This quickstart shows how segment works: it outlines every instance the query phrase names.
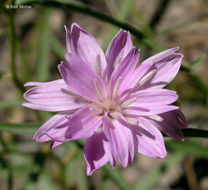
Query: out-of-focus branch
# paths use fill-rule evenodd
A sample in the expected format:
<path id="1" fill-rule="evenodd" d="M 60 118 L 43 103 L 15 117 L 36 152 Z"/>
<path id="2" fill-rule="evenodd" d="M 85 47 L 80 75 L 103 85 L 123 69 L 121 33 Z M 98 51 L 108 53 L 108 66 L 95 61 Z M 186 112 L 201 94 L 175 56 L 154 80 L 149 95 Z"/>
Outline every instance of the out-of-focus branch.
<path id="1" fill-rule="evenodd" d="M 42 1 L 38 0 L 27 0 L 29 1 L 18 2 L 18 3 L 30 5 L 39 5 L 56 8 L 67 9 L 71 9 L 69 10 L 80 12 L 91 16 L 101 20 L 112 24 L 118 27 L 122 28 L 131 32 L 131 34 L 132 34 L 140 40 L 144 39 L 144 35 L 137 29 L 133 27 L 126 23 L 122 22 L 119 21 L 109 16 L 91 9 L 85 5 L 80 5 L 73 3 L 67 2 L 69 3 L 58 2 L 51 0 Z"/>
<path id="2" fill-rule="evenodd" d="M 166 10 L 166 8 L 167 8 L 170 1 L 171 0 L 160 0 L 158 7 L 153 15 L 153 16 L 150 22 L 150 27 L 152 28 L 153 32 L 160 21 Z"/>
<path id="3" fill-rule="evenodd" d="M 185 160 L 184 162 L 184 166 L 187 180 L 190 190 L 199 190 L 199 186 L 197 180 L 196 174 L 194 170 L 194 159 L 192 157 L 188 156 Z"/>
<path id="4" fill-rule="evenodd" d="M 0 153 L 0 159 L 2 160 L 3 166 L 7 168 L 8 170 L 8 181 L 7 179 L 8 186 L 8 190 L 12 190 L 13 188 L 13 172 L 10 164 L 7 158 L 8 153 L 11 151 L 9 146 L 7 142 L 5 141 L 3 136 L 2 135 L 1 133 L 0 135 L 0 144 L 2 145 L 4 152 L 2 153 Z"/>

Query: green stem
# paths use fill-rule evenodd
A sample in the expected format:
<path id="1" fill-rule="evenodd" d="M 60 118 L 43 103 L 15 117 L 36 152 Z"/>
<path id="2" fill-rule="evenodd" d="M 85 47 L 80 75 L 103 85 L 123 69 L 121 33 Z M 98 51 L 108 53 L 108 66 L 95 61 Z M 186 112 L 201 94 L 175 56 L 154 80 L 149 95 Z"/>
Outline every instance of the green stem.
<path id="1" fill-rule="evenodd" d="M 71 9 L 69 10 L 80 12 L 91 16 L 101 20 L 112 24 L 118 27 L 122 28 L 131 32 L 131 34 L 132 34 L 140 40 L 144 38 L 144 35 L 137 29 L 124 22 L 121 22 L 109 16 L 91 9 L 91 8 L 88 7 L 84 5 L 80 6 L 73 3 L 67 2 L 69 3 L 63 3 L 50 0 L 44 1 L 29 0 L 29 1 L 24 2 L 20 3 L 22 4 L 39 5 L 56 8 L 67 9 Z"/>
<path id="2" fill-rule="evenodd" d="M 8 189 L 11 190 L 13 189 L 13 178 L 12 169 L 10 165 L 8 163 L 8 172 L 9 170 L 8 179 Z"/>
<path id="3" fill-rule="evenodd" d="M 12 168 L 9 162 L 10 161 L 6 159 L 2 159 L 2 161 L 4 165 L 8 170 L 8 181 L 7 179 L 8 186 L 8 190 L 12 190 L 13 188 L 13 173 Z M 11 150 L 9 145 L 8 144 L 6 140 L 5 142 L 4 136 L 3 138 L 2 134 L 0 134 L 0 142 L 3 147 L 4 151 L 5 152 L 3 153 L 8 155 Z"/>
<path id="4" fill-rule="evenodd" d="M 18 53 L 19 51 L 19 56 L 21 60 L 22 66 L 21 64 L 22 68 L 21 66 L 23 78 L 24 81 L 30 81 L 31 79 L 29 64 L 28 64 L 25 56 L 24 51 L 21 45 L 20 39 L 18 37 L 16 38 Z"/>
<path id="5" fill-rule="evenodd" d="M 16 51 L 16 36 L 14 22 L 14 17 L 13 12 L 8 12 L 8 19 L 9 31 L 9 35 L 10 51 L 10 70 L 12 77 L 12 79 L 16 87 L 22 92 L 26 91 L 25 90 L 22 84 L 18 78 L 17 76 L 16 69 L 15 61 Z"/>
<path id="6" fill-rule="evenodd" d="M 160 0 L 159 5 L 154 14 L 150 22 L 150 27 L 151 27 L 154 32 L 155 30 L 155 29 L 160 21 L 165 12 L 167 8 L 169 3 L 170 3 L 170 0 Z"/>
<path id="7" fill-rule="evenodd" d="M 208 131 L 206 130 L 197 129 L 191 128 L 186 128 L 188 129 L 184 129 L 182 130 L 185 137 L 195 137 L 198 138 L 196 137 L 204 138 L 208 138 Z"/>

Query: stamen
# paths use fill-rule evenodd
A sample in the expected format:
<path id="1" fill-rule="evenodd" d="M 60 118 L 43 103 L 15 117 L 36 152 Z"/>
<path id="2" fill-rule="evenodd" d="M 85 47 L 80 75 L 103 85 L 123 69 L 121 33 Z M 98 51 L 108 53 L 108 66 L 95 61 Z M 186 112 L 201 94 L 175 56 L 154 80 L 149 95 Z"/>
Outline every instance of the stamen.
<path id="1" fill-rule="evenodd" d="M 133 98 L 132 98 L 126 101 L 121 104 L 122 107 L 125 107 L 135 102 L 136 102 L 136 97 L 135 97 Z"/>
<path id="2" fill-rule="evenodd" d="M 90 111 L 97 115 L 99 115 L 103 113 L 103 110 L 99 107 L 94 106 L 93 108 L 93 104 L 90 108 Z"/>
<path id="3" fill-rule="evenodd" d="M 117 80 L 113 90 L 113 94 L 112 97 L 115 97 L 116 96 L 120 86 L 121 81 L 121 77 L 120 76 Z"/>
<path id="4" fill-rule="evenodd" d="M 145 83 L 153 76 L 156 71 L 157 70 L 153 70 L 151 71 L 145 75 L 141 80 L 140 78 L 139 85 L 141 86 Z"/>
<path id="5" fill-rule="evenodd" d="M 138 123 L 136 119 L 135 118 L 125 117 L 127 122 L 130 124 L 135 125 Z"/>
<path id="6" fill-rule="evenodd" d="M 64 117 L 67 119 L 71 119 L 72 115 L 68 115 Z"/>
<path id="7" fill-rule="evenodd" d="M 115 65 L 115 69 L 117 69 L 121 62 L 121 56 L 119 56 L 116 61 Z"/>
<path id="8" fill-rule="evenodd" d="M 178 120 L 184 125 L 186 125 L 186 123 L 178 116 L 177 115 Z"/>
<path id="9" fill-rule="evenodd" d="M 97 74 L 101 75 L 101 60 L 100 53 L 96 58 L 96 70 Z"/>
<path id="10" fill-rule="evenodd" d="M 67 89 L 61 88 L 61 91 L 65 93 L 78 99 L 81 101 L 88 103 L 91 102 L 87 99 L 86 99 L 83 97 L 79 95 L 74 92 L 71 91 Z"/>
<path id="11" fill-rule="evenodd" d="M 163 121 L 163 118 L 158 115 L 153 115 L 148 117 L 156 121 Z"/>
<path id="12" fill-rule="evenodd" d="M 110 98 L 110 89 L 108 84 L 106 82 L 106 89 L 107 93 L 106 91 L 107 95 L 107 98 Z"/>
<path id="13" fill-rule="evenodd" d="M 103 104 L 96 101 L 94 101 L 93 104 L 99 107 L 103 107 Z"/>
<path id="14" fill-rule="evenodd" d="M 102 125 L 97 129 L 96 133 L 99 134 L 103 132 L 103 125 Z"/>
<path id="15" fill-rule="evenodd" d="M 97 80 L 98 79 L 94 79 L 94 83 L 96 91 L 99 97 L 99 98 L 103 98 L 103 93 L 101 88 Z"/>
<path id="16" fill-rule="evenodd" d="M 121 115 L 121 113 L 117 112 L 110 112 L 109 115 L 113 118 L 118 119 Z"/>

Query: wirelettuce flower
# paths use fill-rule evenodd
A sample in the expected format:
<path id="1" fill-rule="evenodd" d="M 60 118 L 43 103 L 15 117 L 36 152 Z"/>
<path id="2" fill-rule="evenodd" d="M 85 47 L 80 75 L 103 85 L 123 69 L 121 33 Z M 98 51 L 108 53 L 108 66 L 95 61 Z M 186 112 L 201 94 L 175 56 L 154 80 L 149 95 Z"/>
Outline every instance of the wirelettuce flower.
<path id="1" fill-rule="evenodd" d="M 83 29 L 78 24 L 74 23 L 71 27 L 71 32 L 66 27 L 66 41 L 67 47 L 66 62 L 62 62 L 58 67 L 62 77 L 62 79 L 49 82 L 28 82 L 24 86 L 36 86 L 29 90 L 24 94 L 24 98 L 31 103 L 23 103 L 24 106 L 32 109 L 56 112 L 60 112 L 44 123 L 36 133 L 34 137 L 38 142 L 52 141 L 51 147 L 54 148 L 65 142 L 82 139 L 86 139 L 84 150 L 84 155 L 87 165 L 87 175 L 91 175 L 98 169 L 108 162 L 114 167 L 118 158 L 124 167 L 133 162 L 135 148 L 141 154 L 152 157 L 164 158 L 166 155 L 166 151 L 163 137 L 161 132 L 177 140 L 183 140 L 183 134 L 180 129 L 186 127 L 186 119 L 177 106 L 171 105 L 178 97 L 175 91 L 163 89 L 168 83 L 172 81 L 178 72 L 183 60 L 183 55 L 179 53 L 175 53 L 179 48 L 169 49 L 155 55 L 144 61 L 137 66 L 139 58 L 140 51 L 136 51 L 131 39 L 130 33 L 122 30 L 121 29 L 111 42 L 105 54 L 93 36 Z"/>

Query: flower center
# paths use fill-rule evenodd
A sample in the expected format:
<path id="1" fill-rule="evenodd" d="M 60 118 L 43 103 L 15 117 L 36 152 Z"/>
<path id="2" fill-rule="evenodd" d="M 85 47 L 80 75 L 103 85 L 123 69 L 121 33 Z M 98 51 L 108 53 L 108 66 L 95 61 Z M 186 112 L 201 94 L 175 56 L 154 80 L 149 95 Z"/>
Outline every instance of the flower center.
<path id="1" fill-rule="evenodd" d="M 94 83 L 97 93 L 97 101 L 92 102 L 91 106 L 91 110 L 96 114 L 99 116 L 103 116 L 103 115 L 107 114 L 109 118 L 113 119 L 117 119 L 121 117 L 122 116 L 125 118 L 128 123 L 135 124 L 137 123 L 136 119 L 130 117 L 125 114 L 125 108 L 136 101 L 136 98 L 126 98 L 128 97 L 123 98 L 119 98 L 118 93 L 121 82 L 121 78 L 119 77 L 115 83 L 114 87 L 110 92 L 108 84 L 107 86 L 106 84 L 106 90 L 107 92 L 105 94 L 95 79 Z"/>

